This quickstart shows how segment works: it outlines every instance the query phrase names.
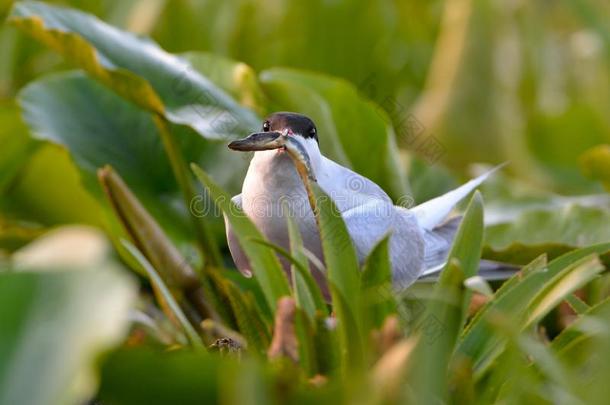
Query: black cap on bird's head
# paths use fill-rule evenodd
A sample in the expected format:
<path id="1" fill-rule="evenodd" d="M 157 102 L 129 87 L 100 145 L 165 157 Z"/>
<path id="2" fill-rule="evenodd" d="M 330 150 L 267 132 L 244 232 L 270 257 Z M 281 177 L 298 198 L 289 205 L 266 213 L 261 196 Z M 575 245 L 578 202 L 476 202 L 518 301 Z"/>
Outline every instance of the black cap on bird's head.
<path id="1" fill-rule="evenodd" d="M 318 142 L 317 128 L 312 120 L 306 116 L 301 114 L 289 112 L 277 112 L 270 115 L 263 121 L 262 132 L 254 133 L 243 139 L 231 142 L 228 146 L 231 149 L 241 151 L 255 151 L 275 149 L 282 147 L 279 140 L 282 135 L 291 136 L 301 136 L 306 139 L 314 139 Z"/>

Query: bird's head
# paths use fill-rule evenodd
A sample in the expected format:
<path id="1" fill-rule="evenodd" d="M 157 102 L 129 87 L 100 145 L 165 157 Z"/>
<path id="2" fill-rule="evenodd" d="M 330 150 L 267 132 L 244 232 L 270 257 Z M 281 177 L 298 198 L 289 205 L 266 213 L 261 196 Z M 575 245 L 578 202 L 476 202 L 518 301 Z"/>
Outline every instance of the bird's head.
<path id="1" fill-rule="evenodd" d="M 315 174 L 319 169 L 322 156 L 319 149 L 317 130 L 313 121 L 305 115 L 289 112 L 277 112 L 272 114 L 263 121 L 262 132 L 255 132 L 243 139 L 232 142 L 227 146 L 231 149 L 239 151 L 256 151 L 253 161 L 260 165 L 267 165 L 271 162 L 278 161 L 286 162 L 286 151 L 296 166 L 297 172 L 306 173 L 309 178 L 315 181 Z"/>
<path id="2" fill-rule="evenodd" d="M 317 129 L 313 121 L 305 115 L 289 112 L 276 112 L 267 117 L 263 122 L 262 127 L 262 131 L 253 133 L 243 139 L 231 142 L 228 146 L 231 149 L 239 151 L 260 151 L 276 149 L 282 149 L 283 145 L 282 137 L 293 137 L 305 146 L 313 142 L 317 147 L 318 140 Z"/>

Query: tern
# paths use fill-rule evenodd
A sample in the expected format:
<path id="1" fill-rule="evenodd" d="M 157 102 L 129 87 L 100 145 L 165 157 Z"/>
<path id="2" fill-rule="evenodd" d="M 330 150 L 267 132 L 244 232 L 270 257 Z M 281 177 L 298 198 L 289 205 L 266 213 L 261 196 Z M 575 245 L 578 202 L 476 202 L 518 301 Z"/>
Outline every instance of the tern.
<path id="1" fill-rule="evenodd" d="M 318 283 L 324 283 L 323 269 L 324 259 L 319 232 L 305 186 L 294 160 L 286 150 L 290 144 L 299 151 L 309 175 L 335 203 L 346 225 L 361 265 L 380 240 L 390 233 L 390 256 L 392 267 L 392 283 L 398 289 L 406 288 L 419 278 L 438 270 L 446 259 L 460 221 L 461 217 L 447 218 L 455 206 L 493 173 L 494 169 L 441 196 L 410 209 L 395 205 L 390 198 L 376 183 L 325 157 L 320 151 L 316 124 L 307 116 L 291 112 L 275 112 L 264 120 L 261 132 L 255 132 L 243 139 L 231 142 L 228 146 L 234 151 L 255 151 L 244 180 L 241 194 L 234 196 L 231 200 L 246 214 L 269 241 L 288 250 L 289 241 L 285 209 L 295 218 L 302 236 L 304 249 L 309 253 L 309 260 L 318 266 L 311 266 Z M 225 217 L 228 245 L 237 268 L 247 276 L 251 275 L 249 262 Z M 285 272 L 290 273 L 290 263 L 280 256 Z"/>

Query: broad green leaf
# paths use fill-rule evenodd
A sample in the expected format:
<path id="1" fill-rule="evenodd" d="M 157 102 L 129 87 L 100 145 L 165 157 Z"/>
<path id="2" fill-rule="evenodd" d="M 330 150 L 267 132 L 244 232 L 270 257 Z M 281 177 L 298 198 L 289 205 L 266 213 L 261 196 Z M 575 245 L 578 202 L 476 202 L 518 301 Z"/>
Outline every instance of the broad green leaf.
<path id="1" fill-rule="evenodd" d="M 132 279 L 123 274 L 111 265 L 105 265 L 100 268 L 53 272 L 0 272 L 0 375 L 0 404 L 36 404 L 83 403 L 94 394 L 97 382 L 94 366 L 100 354 L 121 341 L 125 334 L 128 323 L 128 312 L 134 302 L 136 287 Z"/>
<path id="2" fill-rule="evenodd" d="M 0 121 L 3 124 L 0 130 L 0 142 L 3 146 L 0 152 L 0 193 L 4 192 L 7 187 L 37 148 L 39 146 L 27 135 L 27 129 L 21 121 L 18 109 L 12 105 L 0 106 Z"/>
<path id="3" fill-rule="evenodd" d="M 241 210 L 231 202 L 230 196 L 225 192 L 200 168 L 193 163 L 191 167 L 198 179 L 208 190 L 212 200 L 225 214 L 235 233 L 240 245 L 248 257 L 254 275 L 260 284 L 268 304 L 274 314 L 278 299 L 284 296 L 291 295 L 287 279 L 278 259 L 271 250 L 257 243 L 252 239 L 263 239 L 262 235 L 255 226 Z"/>
<path id="4" fill-rule="evenodd" d="M 390 120 L 382 109 L 362 97 L 354 86 L 343 80 L 318 74 L 286 69 L 272 69 L 261 72 L 260 76 L 261 84 L 276 109 L 298 111 L 311 117 L 317 124 L 322 153 L 376 182 L 393 198 L 397 200 L 409 195 L 408 181 L 398 156 L 395 135 Z"/>
<path id="5" fill-rule="evenodd" d="M 80 172 L 80 177 L 89 192 L 97 199 L 102 195 L 97 180 L 97 169 L 107 164 L 112 164 L 171 236 L 174 240 L 183 243 L 192 238 L 193 233 L 190 228 L 185 210 L 180 207 L 181 196 L 175 181 L 158 132 L 150 115 L 78 72 L 70 72 L 50 76 L 30 84 L 19 94 L 19 101 L 25 119 L 34 137 L 61 145 L 67 149 Z M 183 138 L 183 150 L 202 151 L 202 144 L 196 139 Z"/>
<path id="6" fill-rule="evenodd" d="M 69 223 L 81 223 L 98 226 L 102 226 L 103 222 L 101 206 L 82 185 L 78 169 L 65 151 L 55 145 L 48 144 L 40 146 L 26 162 L 0 200 L 0 208 L 5 214 L 18 219 L 42 224 L 48 226 Z"/>
<path id="7" fill-rule="evenodd" d="M 184 332 L 193 348 L 200 350 L 205 350 L 201 337 L 187 318 L 169 289 L 161 277 L 151 264 L 135 246 L 127 241 L 123 241 L 124 246 L 134 258 L 145 270 L 151 283 L 157 292 L 162 297 L 164 304 L 170 309 L 173 318 L 177 319 Z"/>
<path id="8" fill-rule="evenodd" d="M 115 28 L 90 15 L 74 10 L 47 5 L 41 2 L 16 2 L 9 17 L 10 22 L 56 51 L 122 96 L 149 111 L 162 116 L 172 123 L 188 125 L 205 137 L 224 139 L 235 137 L 259 125 L 259 120 L 255 114 L 240 105 L 191 67 L 188 62 L 164 51 L 154 42 Z"/>
<path id="9" fill-rule="evenodd" d="M 605 225 L 610 222 L 610 208 L 602 206 L 586 206 L 571 204 L 559 209 L 550 210 L 546 209 L 539 209 L 527 210 L 511 222 L 502 223 L 486 227 L 486 242 L 489 248 L 484 257 L 500 260 L 506 260 L 519 263 L 531 260 L 542 253 L 547 252 L 550 258 L 557 257 L 571 250 L 591 245 L 610 241 L 610 229 Z"/>
<path id="10" fill-rule="evenodd" d="M 610 145 L 604 144 L 606 145 L 599 145 L 585 152 L 580 158 L 580 163 L 583 171 L 586 176 L 595 180 L 602 182 L 606 190 L 610 191 Z"/>
<path id="11" fill-rule="evenodd" d="M 471 294 L 464 286 L 464 280 L 476 274 L 483 241 L 483 203 L 480 195 L 477 191 L 472 198 L 460 225 L 447 260 L 447 264 L 441 274 L 420 326 L 420 334 L 409 371 L 409 386 L 416 398 L 426 403 L 432 403 L 445 398 L 448 377 L 447 368 L 464 321 L 465 313 Z M 430 335 L 429 328 L 437 329 L 436 333 Z"/>
<path id="12" fill-rule="evenodd" d="M 251 67 L 242 62 L 236 61 L 213 54 L 202 52 L 190 52 L 179 55 L 191 64 L 192 68 L 196 70 L 201 74 L 230 95 L 242 105 L 250 109 L 255 111 L 261 115 L 265 114 L 264 106 L 266 100 L 259 83 L 257 74 Z"/>
<path id="13" fill-rule="evenodd" d="M 187 205 L 189 205 L 195 196 L 190 174 L 184 162 L 175 134 L 166 122 L 188 126 L 201 135 L 210 139 L 223 139 L 237 137 L 258 124 L 259 120 L 253 112 L 242 107 L 229 96 L 196 71 L 184 60 L 165 52 L 151 41 L 114 28 L 91 16 L 77 11 L 50 6 L 37 2 L 20 2 L 13 9 L 9 20 L 77 64 L 94 77 L 130 101 L 155 114 L 155 120 L 173 171 Z M 208 223 L 197 216 L 190 216 L 208 263 L 217 266 L 222 263 Z"/>
<path id="14" fill-rule="evenodd" d="M 542 300 L 544 296 L 538 294 L 546 287 L 555 284 L 557 276 L 561 274 L 568 276 L 574 270 L 578 270 L 577 262 L 592 254 L 601 254 L 610 250 L 610 243 L 606 243 L 576 250 L 554 260 L 544 267 L 537 265 L 524 274 L 517 274 L 508 282 L 509 286 L 502 288 L 500 293 L 483 308 L 472 321 L 461 338 L 456 351 L 471 358 L 477 375 L 481 375 L 501 353 L 505 340 L 492 332 L 493 319 L 504 316 L 513 318 L 520 328 L 525 328 L 526 312 L 534 300 Z"/>
<path id="15" fill-rule="evenodd" d="M 362 291 L 361 295 L 363 316 L 367 323 L 366 332 L 370 329 L 380 328 L 389 314 L 396 310 L 396 305 L 392 282 L 392 269 L 390 260 L 389 245 L 390 235 L 387 235 L 374 247 L 364 263 L 362 274 Z"/>

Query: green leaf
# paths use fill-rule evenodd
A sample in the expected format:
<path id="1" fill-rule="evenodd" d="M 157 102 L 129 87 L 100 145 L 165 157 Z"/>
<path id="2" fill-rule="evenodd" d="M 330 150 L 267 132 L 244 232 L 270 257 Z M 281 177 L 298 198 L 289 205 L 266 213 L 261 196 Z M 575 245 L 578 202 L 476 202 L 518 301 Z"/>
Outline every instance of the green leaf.
<path id="1" fill-rule="evenodd" d="M 569 338 L 567 334 L 559 346 L 551 345 L 553 351 L 561 362 L 570 367 L 573 383 L 577 390 L 578 396 L 583 403 L 592 403 L 599 402 L 599 398 L 604 398 L 607 389 L 604 385 L 610 372 L 610 368 L 607 361 L 610 355 L 610 346 L 608 339 L 610 332 L 610 307 L 602 304 L 588 315 L 575 322 L 575 328 L 570 330 L 574 335 Z"/>
<path id="2" fill-rule="evenodd" d="M 590 308 L 590 306 L 575 294 L 571 294 L 566 297 L 566 301 L 574 311 L 575 312 L 580 315 L 586 313 Z"/>
<path id="3" fill-rule="evenodd" d="M 103 226 L 103 208 L 82 185 L 78 168 L 74 165 L 66 151 L 52 144 L 46 144 L 40 146 L 26 162 L 0 200 L 0 208 L 4 214 L 26 221 L 39 223 L 47 226 L 69 223 L 82 223 L 97 226 Z"/>
<path id="4" fill-rule="evenodd" d="M 223 280 L 216 282 L 224 287 L 224 292 L 231 306 L 240 333 L 246 338 L 251 352 L 256 354 L 265 355 L 271 339 L 270 332 L 270 328 L 266 325 L 261 312 L 256 304 L 253 296 L 249 292 L 245 293 L 235 286 L 235 284 L 227 280 Z"/>
<path id="5" fill-rule="evenodd" d="M 322 316 L 328 316 L 328 310 L 324 301 L 320 288 L 310 273 L 308 261 L 303 252 L 302 240 L 298 226 L 290 214 L 286 214 L 290 241 L 291 253 L 278 246 L 263 240 L 255 241 L 269 247 L 289 261 L 291 265 L 291 271 L 293 291 L 296 306 L 295 321 L 295 332 L 298 340 L 299 360 L 301 366 L 306 372 L 308 376 L 313 376 L 317 370 L 315 354 L 315 341 L 313 336 L 316 332 L 316 318 Z"/>
<path id="6" fill-rule="evenodd" d="M 483 200 L 477 191 L 472 198 L 460 225 L 448 257 L 447 265 L 442 272 L 420 326 L 420 334 L 409 372 L 409 383 L 415 397 L 427 404 L 441 400 L 447 396 L 447 366 L 461 330 L 471 292 L 463 286 L 465 280 L 477 273 L 483 238 Z"/>
<path id="7" fill-rule="evenodd" d="M 354 86 L 343 80 L 318 74 L 289 69 L 276 68 L 264 71 L 260 74 L 260 81 L 276 110 L 298 111 L 311 117 L 316 123 L 320 135 L 321 149 L 326 156 L 352 169 L 377 183 L 395 200 L 410 195 L 408 181 L 398 156 L 395 135 L 390 120 L 382 109 L 362 97 Z"/>
<path id="8" fill-rule="evenodd" d="M 310 272 L 309 263 L 307 258 L 303 250 L 304 248 L 299 227 L 294 217 L 287 215 L 287 225 L 291 254 L 301 265 L 293 267 L 293 285 L 297 306 L 304 309 L 311 317 L 314 322 L 316 311 L 325 316 L 328 315 L 328 309 L 319 286 Z"/>
<path id="9" fill-rule="evenodd" d="M 265 239 L 255 226 L 248 218 L 231 200 L 229 195 L 225 192 L 200 168 L 193 163 L 191 167 L 197 177 L 209 192 L 211 199 L 225 214 L 234 231 L 240 245 L 248 257 L 254 276 L 258 281 L 264 293 L 269 307 L 274 314 L 278 299 L 291 294 L 290 292 L 287 279 L 278 259 L 270 249 L 262 246 L 253 240 L 258 239 Z"/>
<path id="10" fill-rule="evenodd" d="M 308 375 L 314 375 L 317 370 L 314 353 L 315 351 L 313 334 L 315 333 L 315 321 L 317 316 L 327 316 L 328 314 L 322 295 L 318 286 L 309 271 L 307 260 L 304 256 L 298 260 L 282 248 L 264 240 L 256 240 L 254 241 L 270 248 L 290 262 L 293 288 L 296 308 L 294 321 L 295 325 L 295 332 L 298 340 L 299 362 Z M 302 249 L 302 244 L 299 233 L 299 245 Z M 292 236 L 291 232 L 289 228 L 289 235 Z M 289 223 L 295 222 L 289 219 Z"/>
<path id="11" fill-rule="evenodd" d="M 551 343 L 551 349 L 556 353 L 565 357 L 565 353 L 571 350 L 576 350 L 576 346 L 582 345 L 584 341 L 588 341 L 596 335 L 599 331 L 589 329 L 595 325 L 595 321 L 602 315 L 610 313 L 610 298 L 606 298 L 595 306 L 591 307 L 581 315 L 558 335 Z"/>
<path id="12" fill-rule="evenodd" d="M 154 114 L 156 124 L 187 207 L 196 196 L 191 183 L 191 177 L 178 146 L 179 142 L 167 122 L 187 126 L 208 139 L 223 139 L 234 138 L 258 125 L 259 120 L 254 113 L 235 102 L 232 98 L 201 75 L 184 60 L 165 52 L 151 41 L 114 28 L 91 16 L 77 11 L 50 6 L 37 2 L 20 2 L 13 7 L 9 20 L 16 25 L 63 55 L 120 95 Z M 197 216 L 190 216 L 208 264 L 218 266 L 222 263 L 208 223 Z"/>
<path id="13" fill-rule="evenodd" d="M 374 328 L 380 328 L 387 317 L 389 315 L 396 310 L 396 303 L 392 283 L 392 271 L 390 259 L 389 246 L 390 235 L 386 235 L 371 251 L 364 264 L 362 274 L 362 287 L 363 318 L 368 322 L 364 332 Z"/>
<path id="14" fill-rule="evenodd" d="M 171 310 L 172 318 L 177 319 L 192 346 L 198 350 L 205 350 L 201 337 L 194 328 L 184 314 L 182 310 L 163 280 L 147 259 L 142 254 L 136 247 L 127 241 L 122 241 L 124 246 L 127 250 L 134 258 L 145 270 L 151 283 L 155 289 L 162 297 L 165 305 Z"/>
<path id="15" fill-rule="evenodd" d="M 558 209 L 537 209 L 527 210 L 512 221 L 493 225 L 486 228 L 486 243 L 490 249 L 484 254 L 486 258 L 509 261 L 519 263 L 530 260 L 546 251 L 551 259 L 577 248 L 610 241 L 610 230 L 605 224 L 610 223 L 610 209 L 602 206 L 594 206 L 588 207 L 583 205 L 571 204 Z"/>
<path id="16" fill-rule="evenodd" d="M 291 263 L 291 268 L 292 282 L 294 286 L 294 294 L 300 296 L 301 305 L 299 308 L 307 308 L 306 313 L 311 316 L 312 321 L 317 310 L 321 313 L 327 315 L 327 311 L 320 289 L 310 272 L 308 267 L 299 260 L 292 256 L 292 254 L 281 247 L 265 240 L 253 239 L 253 241 L 271 249 Z M 298 285 L 294 283 L 298 280 Z M 297 300 L 294 301 L 298 304 Z"/>
<path id="17" fill-rule="evenodd" d="M 17 2 L 11 11 L 9 21 L 27 33 L 53 49 L 125 98 L 149 111 L 162 116 L 172 123 L 187 125 L 205 137 L 220 139 L 233 138 L 259 125 L 259 120 L 254 113 L 236 103 L 233 99 L 202 76 L 184 60 L 165 52 L 154 42 L 115 28 L 90 15 L 74 10 L 47 5 L 41 2 Z"/>
<path id="18" fill-rule="evenodd" d="M 68 149 L 75 164 L 79 170 L 81 179 L 88 191 L 97 199 L 103 195 L 97 181 L 97 169 L 111 163 L 175 241 L 183 243 L 192 239 L 193 235 L 185 209 L 175 209 L 180 205 L 181 194 L 171 173 L 171 167 L 167 158 L 157 129 L 150 115 L 78 72 L 69 72 L 49 76 L 30 84 L 19 93 L 19 101 L 26 122 L 35 137 L 61 145 Z M 183 138 L 182 149 L 201 153 L 202 143 L 193 138 Z M 185 155 L 194 159 L 194 155 Z"/>
<path id="19" fill-rule="evenodd" d="M 529 304 L 526 312 L 527 316 L 524 323 L 524 329 L 529 326 L 539 322 L 547 314 L 573 292 L 585 285 L 601 272 L 604 268 L 596 254 L 594 254 L 584 258 L 563 270 L 554 278 L 540 288 L 535 298 Z"/>
<path id="20" fill-rule="evenodd" d="M 348 373 L 363 365 L 363 340 L 360 309 L 361 283 L 361 276 L 354 246 L 340 212 L 332 200 L 321 188 L 316 182 L 309 183 L 315 205 L 314 212 L 318 224 L 326 268 L 328 282 L 333 303 L 333 307 L 337 317 L 340 342 L 340 346 L 343 369 L 344 373 Z"/>
<path id="21" fill-rule="evenodd" d="M 244 63 L 233 60 L 214 54 L 202 52 L 188 52 L 179 55 L 189 62 L 193 69 L 197 70 L 201 74 L 230 95 L 242 105 L 264 116 L 265 97 L 258 81 L 257 73 L 249 66 Z"/>
<path id="22" fill-rule="evenodd" d="M 3 124 L 0 130 L 0 142 L 3 146 L 0 152 L 0 193 L 4 192 L 5 189 L 17 174 L 37 148 L 39 146 L 27 135 L 27 129 L 21 121 L 19 114 L 19 110 L 13 105 L 2 106 L 0 108 L 0 120 Z"/>
<path id="23" fill-rule="evenodd" d="M 495 298 L 482 308 L 465 331 L 458 345 L 456 352 L 469 357 L 473 363 L 477 376 L 481 376 L 502 351 L 506 341 L 493 332 L 492 326 L 498 317 L 510 317 L 517 326 L 522 329 L 526 327 L 526 310 L 534 311 L 536 307 L 529 307 L 535 302 L 542 302 L 547 295 L 539 293 L 548 288 L 550 293 L 553 286 L 579 268 L 578 263 L 592 254 L 601 254 L 610 250 L 610 243 L 606 243 L 576 250 L 554 260 L 546 266 L 541 266 L 545 263 L 538 260 L 536 265 L 513 276 L 508 285 L 497 292 Z M 542 306 L 537 309 L 537 318 L 543 315 L 552 302 L 550 301 L 545 304 L 544 312 Z M 585 272 L 589 269 L 586 265 Z"/>
<path id="24" fill-rule="evenodd" d="M 136 289 L 135 283 L 111 265 L 105 265 L 97 269 L 38 273 L 26 272 L 11 273 L 0 272 L 0 371 L 0 404 L 83 403 L 93 395 L 97 384 L 94 367 L 100 353 L 119 343 L 125 335 L 128 322 L 128 313 L 135 299 Z"/>

